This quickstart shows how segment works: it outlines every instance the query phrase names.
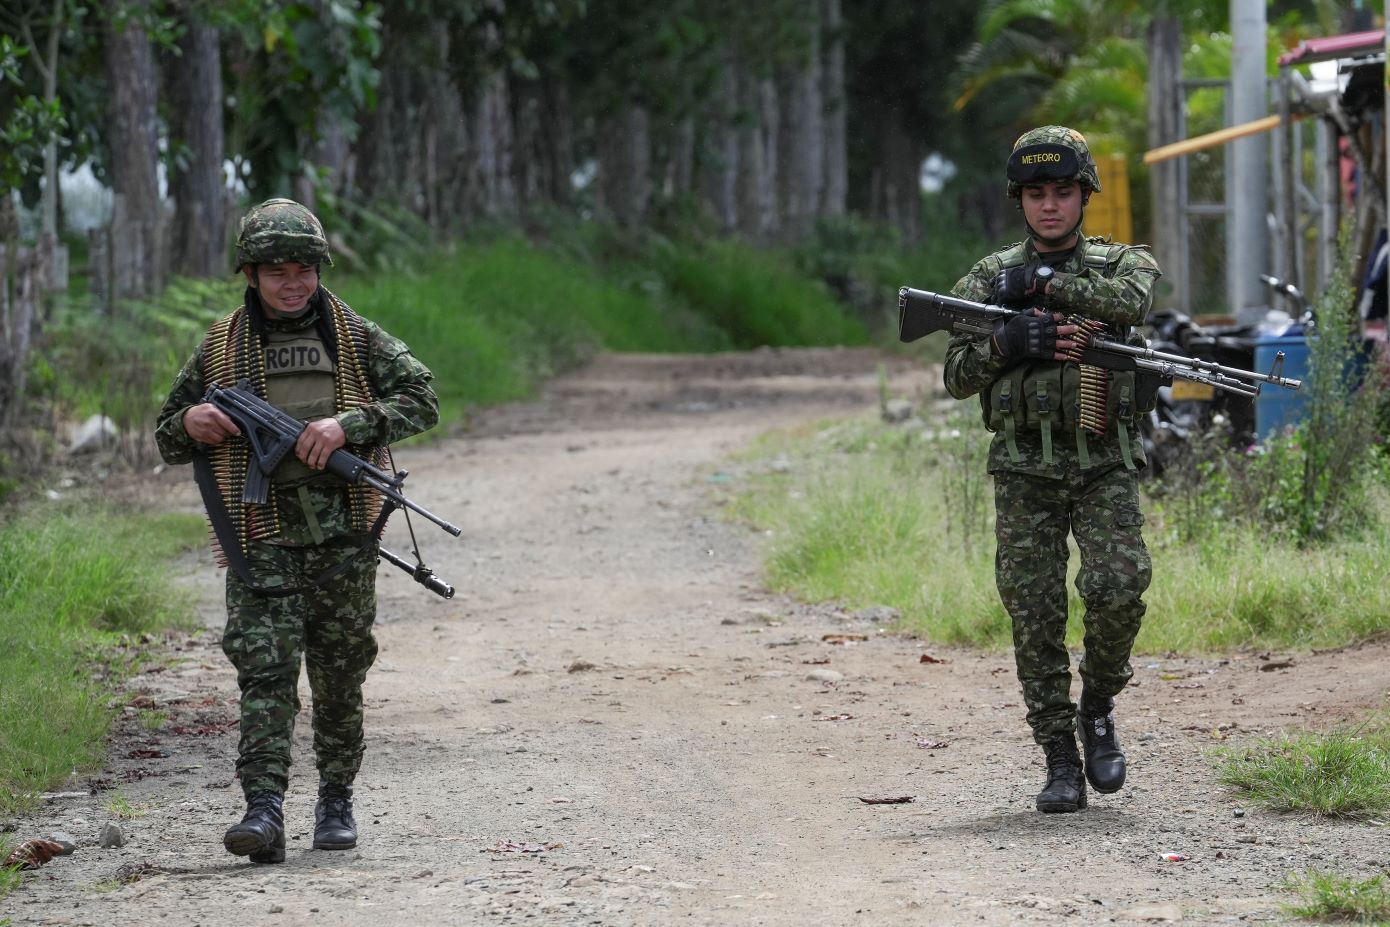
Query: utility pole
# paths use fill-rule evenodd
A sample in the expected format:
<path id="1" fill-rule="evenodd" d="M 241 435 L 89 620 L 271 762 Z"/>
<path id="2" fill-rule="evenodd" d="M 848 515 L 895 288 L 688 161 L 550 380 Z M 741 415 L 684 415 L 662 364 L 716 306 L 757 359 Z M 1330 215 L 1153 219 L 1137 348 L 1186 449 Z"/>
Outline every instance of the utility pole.
<path id="1" fill-rule="evenodd" d="M 1264 300 L 1259 275 L 1267 271 L 1269 259 L 1267 157 L 1267 141 L 1261 133 L 1230 142 L 1227 165 L 1231 178 L 1232 199 L 1227 229 L 1228 241 L 1228 294 L 1232 312 L 1240 323 L 1257 322 L 1263 313 Z M 1231 125 L 1241 125 L 1265 117 L 1267 112 L 1266 39 L 1266 0 L 1230 0 L 1230 15 L 1233 38 Z"/>

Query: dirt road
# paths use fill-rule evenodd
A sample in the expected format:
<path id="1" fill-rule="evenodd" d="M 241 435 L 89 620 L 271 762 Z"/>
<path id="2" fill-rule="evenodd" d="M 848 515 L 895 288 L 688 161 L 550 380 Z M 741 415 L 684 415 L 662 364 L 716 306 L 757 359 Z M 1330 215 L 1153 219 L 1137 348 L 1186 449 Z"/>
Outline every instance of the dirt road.
<path id="1" fill-rule="evenodd" d="M 767 428 L 817 417 L 874 414 L 876 356 L 864 351 L 806 351 L 702 358 L 610 357 L 553 384 L 542 402 L 482 413 L 468 435 L 400 454 L 417 500 L 467 526 L 459 542 L 416 522 L 431 563 L 460 588 L 453 601 L 437 600 L 391 568 L 381 571 L 380 660 L 369 681 L 368 756 L 358 786 L 359 849 L 336 853 L 310 850 L 314 781 L 304 701 L 287 813 L 290 854 L 284 866 L 256 867 L 224 853 L 219 838 L 243 807 L 234 781 L 235 683 L 217 647 L 221 578 L 206 555 L 184 566 L 210 630 L 185 644 L 169 667 L 134 680 L 109 769 L 52 796 L 12 837 L 70 833 L 80 849 L 45 866 L 0 904 L 0 923 L 99 925 L 443 925 L 504 923 L 660 925 L 1235 923 L 1281 921 L 1279 883 L 1287 873 L 1319 865 L 1362 877 L 1390 864 L 1383 828 L 1283 818 L 1247 808 L 1215 782 L 1207 750 L 1290 725 L 1326 724 L 1384 700 L 1386 647 L 1203 660 L 1145 656 L 1119 708 L 1132 785 L 1075 815 L 1041 817 L 1031 806 L 1042 777 L 1041 754 L 1027 736 L 1010 656 L 951 651 L 887 632 L 875 614 L 796 604 L 760 589 L 758 535 L 719 519 L 707 488 L 721 461 Z M 172 506 L 197 507 L 188 472 L 181 468 L 160 477 Z M 893 374 L 900 394 L 922 388 L 928 380 L 899 360 Z M 102 850 L 97 834 L 108 821 L 121 825 L 125 846 Z M 903 796 L 912 803 L 872 805 L 860 799 Z"/>

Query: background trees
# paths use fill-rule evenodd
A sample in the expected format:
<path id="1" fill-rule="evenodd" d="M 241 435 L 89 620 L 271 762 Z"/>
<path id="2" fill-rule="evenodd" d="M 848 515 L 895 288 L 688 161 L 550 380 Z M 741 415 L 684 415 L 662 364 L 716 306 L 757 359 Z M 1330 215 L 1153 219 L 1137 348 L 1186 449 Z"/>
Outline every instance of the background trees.
<path id="1" fill-rule="evenodd" d="M 11 0 L 0 13 L 0 183 L 35 213 L 23 231 L 7 212 L 15 198 L 0 196 L 0 240 L 65 235 L 106 295 L 120 297 L 155 291 L 168 276 L 223 273 L 230 229 L 246 202 L 288 194 L 331 212 L 347 264 L 370 262 L 368 242 L 392 234 L 438 243 L 483 228 L 560 212 L 640 230 L 656 224 L 733 235 L 757 244 L 796 244 L 851 213 L 891 232 L 903 247 L 930 241 L 932 227 L 977 228 L 997 239 L 1009 223 L 998 179 L 999 157 L 1020 130 L 1041 121 L 1081 124 L 1100 149 L 1139 153 L 1162 113 L 1144 91 L 1150 70 L 1220 43 L 1228 5 L 1220 0 L 987 0 L 769 0 L 755 4 L 726 0 L 388 0 Z M 59 175 L 88 169 L 112 194 L 106 228 L 87 245 L 64 226 Z M 1270 16 L 1285 31 L 1336 29 L 1351 11 L 1333 0 L 1282 0 Z M 924 201 L 920 180 L 924 158 L 936 152 L 957 170 L 945 195 Z"/>
<path id="2" fill-rule="evenodd" d="M 88 165 L 116 194 L 118 292 L 139 286 L 133 278 L 214 272 L 228 205 L 279 193 L 311 200 L 323 194 L 408 213 L 442 239 L 489 220 L 517 218 L 538 207 L 573 208 L 638 227 L 673 208 L 697 207 L 717 228 L 759 241 L 791 241 L 807 235 L 821 218 L 853 212 L 890 224 L 907 244 L 923 237 L 918 177 L 924 155 L 940 151 L 962 167 L 952 205 L 960 220 L 998 227 L 998 205 L 984 174 L 1004 143 L 1037 118 L 1082 123 L 1105 145 L 1135 151 L 1144 145 L 1149 24 L 1183 22 L 1192 36 L 1223 29 L 1225 4 L 1211 0 L 1145 4 L 1123 0 L 875 2 L 867 0 L 677 0 L 661 5 L 628 0 L 393 0 L 379 5 L 358 0 L 15 0 L 0 15 L 0 28 L 16 50 L 3 111 L 16 114 L 22 96 L 64 120 L 35 127 L 30 151 L 13 144 L 5 159 L 23 169 L 24 202 L 42 205 L 45 229 L 59 230 L 58 196 L 40 197 L 60 171 Z M 1282 4 L 1310 21 L 1328 18 L 1325 3 Z M 157 224 L 170 245 L 149 241 Z"/>

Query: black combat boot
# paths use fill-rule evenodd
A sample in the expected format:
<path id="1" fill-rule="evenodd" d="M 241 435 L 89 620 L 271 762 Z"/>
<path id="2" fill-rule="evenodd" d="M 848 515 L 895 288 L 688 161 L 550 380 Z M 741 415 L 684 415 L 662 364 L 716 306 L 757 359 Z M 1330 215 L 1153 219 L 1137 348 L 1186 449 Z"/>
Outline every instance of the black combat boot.
<path id="1" fill-rule="evenodd" d="M 285 847 L 282 802 L 282 795 L 269 792 L 260 792 L 249 797 L 246 812 L 241 822 L 228 829 L 224 836 L 224 847 L 233 855 L 248 856 L 254 863 L 280 863 L 285 861 Z"/>
<path id="2" fill-rule="evenodd" d="M 1100 704 L 1088 699 L 1084 693 L 1078 711 L 1078 722 L 1085 758 L 1085 774 L 1091 785 L 1100 793 L 1114 793 L 1122 787 L 1126 778 L 1126 759 L 1119 746 L 1115 729 L 1113 710 L 1113 700 L 1107 699 Z"/>
<path id="3" fill-rule="evenodd" d="M 319 796 L 315 811 L 315 826 L 313 848 L 324 850 L 342 850 L 354 848 L 357 842 L 357 834 L 352 803 L 352 786 L 321 782 L 319 788 Z"/>
<path id="4" fill-rule="evenodd" d="M 1044 745 L 1047 768 L 1047 783 L 1037 797 L 1036 805 L 1039 812 L 1074 812 L 1085 808 L 1087 803 L 1086 786 L 1082 771 L 1082 766 L 1074 735 L 1066 734 L 1053 739 Z"/>

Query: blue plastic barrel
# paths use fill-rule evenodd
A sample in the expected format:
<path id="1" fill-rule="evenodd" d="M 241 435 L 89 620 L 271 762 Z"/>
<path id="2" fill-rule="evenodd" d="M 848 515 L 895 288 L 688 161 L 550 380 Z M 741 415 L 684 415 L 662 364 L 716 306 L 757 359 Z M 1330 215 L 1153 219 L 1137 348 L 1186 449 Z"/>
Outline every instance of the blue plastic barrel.
<path id="1" fill-rule="evenodd" d="M 1287 425 L 1295 424 L 1303 417 L 1306 401 L 1303 391 L 1294 391 L 1266 384 L 1255 400 L 1256 439 L 1263 441 Z M 1254 350 L 1254 371 L 1268 373 L 1279 351 L 1285 354 L 1282 376 L 1302 380 L 1307 378 L 1310 355 L 1308 340 L 1300 333 L 1295 335 L 1261 336 L 1256 340 Z"/>

